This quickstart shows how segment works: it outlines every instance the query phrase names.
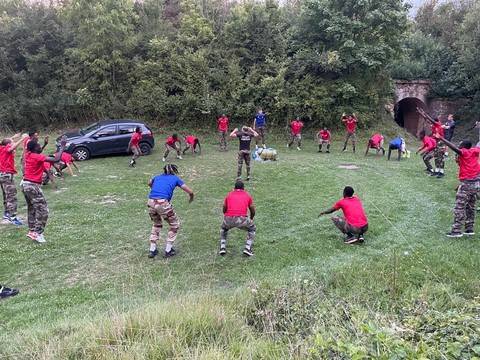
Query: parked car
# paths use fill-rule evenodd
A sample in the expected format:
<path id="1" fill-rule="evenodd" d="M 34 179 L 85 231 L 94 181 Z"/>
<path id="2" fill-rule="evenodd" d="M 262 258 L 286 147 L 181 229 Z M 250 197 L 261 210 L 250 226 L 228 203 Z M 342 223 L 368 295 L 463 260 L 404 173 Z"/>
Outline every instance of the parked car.
<path id="1" fill-rule="evenodd" d="M 138 120 L 101 120 L 78 131 L 67 133 L 67 142 L 65 151 L 73 155 L 80 161 L 87 160 L 92 156 L 107 155 L 125 153 L 129 142 L 137 126 L 142 127 L 142 137 L 139 146 L 143 155 L 149 155 L 154 145 L 154 140 L 153 133 L 147 125 Z M 61 136 L 56 139 L 57 150 L 59 148 Z"/>

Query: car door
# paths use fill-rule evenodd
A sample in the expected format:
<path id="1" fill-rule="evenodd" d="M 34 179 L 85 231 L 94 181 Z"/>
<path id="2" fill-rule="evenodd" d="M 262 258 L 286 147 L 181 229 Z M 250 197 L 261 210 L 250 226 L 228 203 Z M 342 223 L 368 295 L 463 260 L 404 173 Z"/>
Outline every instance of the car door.
<path id="1" fill-rule="evenodd" d="M 120 148 L 117 142 L 117 136 L 118 132 L 117 129 L 117 125 L 106 125 L 100 129 L 91 136 L 91 141 L 89 145 L 91 151 L 91 155 L 102 155 L 107 154 L 118 153 Z"/>
<path id="2" fill-rule="evenodd" d="M 118 138 L 119 146 L 121 146 L 122 147 L 125 152 L 131 139 L 134 133 L 136 128 L 140 124 L 121 124 L 119 125 L 118 126 Z"/>

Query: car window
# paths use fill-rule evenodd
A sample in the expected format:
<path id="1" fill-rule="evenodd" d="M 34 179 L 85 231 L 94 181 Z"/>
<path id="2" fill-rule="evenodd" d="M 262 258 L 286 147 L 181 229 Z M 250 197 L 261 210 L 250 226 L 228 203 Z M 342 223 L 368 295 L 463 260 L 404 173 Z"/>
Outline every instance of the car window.
<path id="1" fill-rule="evenodd" d="M 119 134 L 133 134 L 135 131 L 135 127 L 136 129 L 137 125 L 119 125 Z"/>
<path id="2" fill-rule="evenodd" d="M 99 137 L 106 137 L 116 135 L 116 126 L 107 126 L 96 132 L 98 133 L 94 134 Z"/>
<path id="3" fill-rule="evenodd" d="M 94 123 L 85 128 L 81 129 L 80 133 L 81 132 L 84 135 L 89 133 L 100 128 L 102 126 L 98 123 Z"/>

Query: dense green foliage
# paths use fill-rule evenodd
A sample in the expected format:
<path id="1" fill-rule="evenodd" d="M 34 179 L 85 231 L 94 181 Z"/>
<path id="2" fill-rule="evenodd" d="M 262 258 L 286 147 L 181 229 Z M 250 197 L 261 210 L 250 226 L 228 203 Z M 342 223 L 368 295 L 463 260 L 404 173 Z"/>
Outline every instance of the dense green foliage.
<path id="1" fill-rule="evenodd" d="M 398 55 L 407 26 L 407 9 L 400 0 L 377 0 L 367 1 L 345 0 L 307 0 L 281 2 L 276 0 L 239 2 L 224 0 L 209 1 L 189 0 L 174 1 L 160 0 L 68 0 L 51 5 L 23 0 L 4 0 L 0 5 L 0 128 L 13 130 L 45 125 L 56 126 L 71 122 L 88 122 L 95 118 L 114 117 L 121 118 L 134 117 L 165 124 L 176 123 L 192 126 L 210 123 L 225 111 L 234 120 L 250 122 L 258 108 L 263 108 L 268 115 L 270 124 L 283 126 L 287 120 L 299 115 L 312 124 L 330 124 L 344 111 L 356 110 L 367 125 L 384 113 L 383 106 L 391 92 L 387 66 Z"/>

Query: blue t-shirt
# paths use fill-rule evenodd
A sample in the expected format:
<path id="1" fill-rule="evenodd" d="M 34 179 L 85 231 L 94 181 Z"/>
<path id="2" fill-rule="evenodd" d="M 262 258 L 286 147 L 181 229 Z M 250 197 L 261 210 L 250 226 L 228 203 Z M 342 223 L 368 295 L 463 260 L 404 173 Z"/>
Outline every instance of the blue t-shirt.
<path id="1" fill-rule="evenodd" d="M 264 113 L 260 114 L 257 113 L 255 116 L 255 122 L 256 126 L 265 126 L 265 115 Z"/>
<path id="2" fill-rule="evenodd" d="M 390 143 L 390 148 L 393 149 L 400 149 L 402 144 L 403 139 L 401 138 L 394 138 Z"/>
<path id="3" fill-rule="evenodd" d="M 174 175 L 166 174 L 156 175 L 152 180 L 152 185 L 150 194 L 148 199 L 165 199 L 170 201 L 173 196 L 174 191 L 176 186 L 180 187 L 185 184 L 178 176 Z"/>

